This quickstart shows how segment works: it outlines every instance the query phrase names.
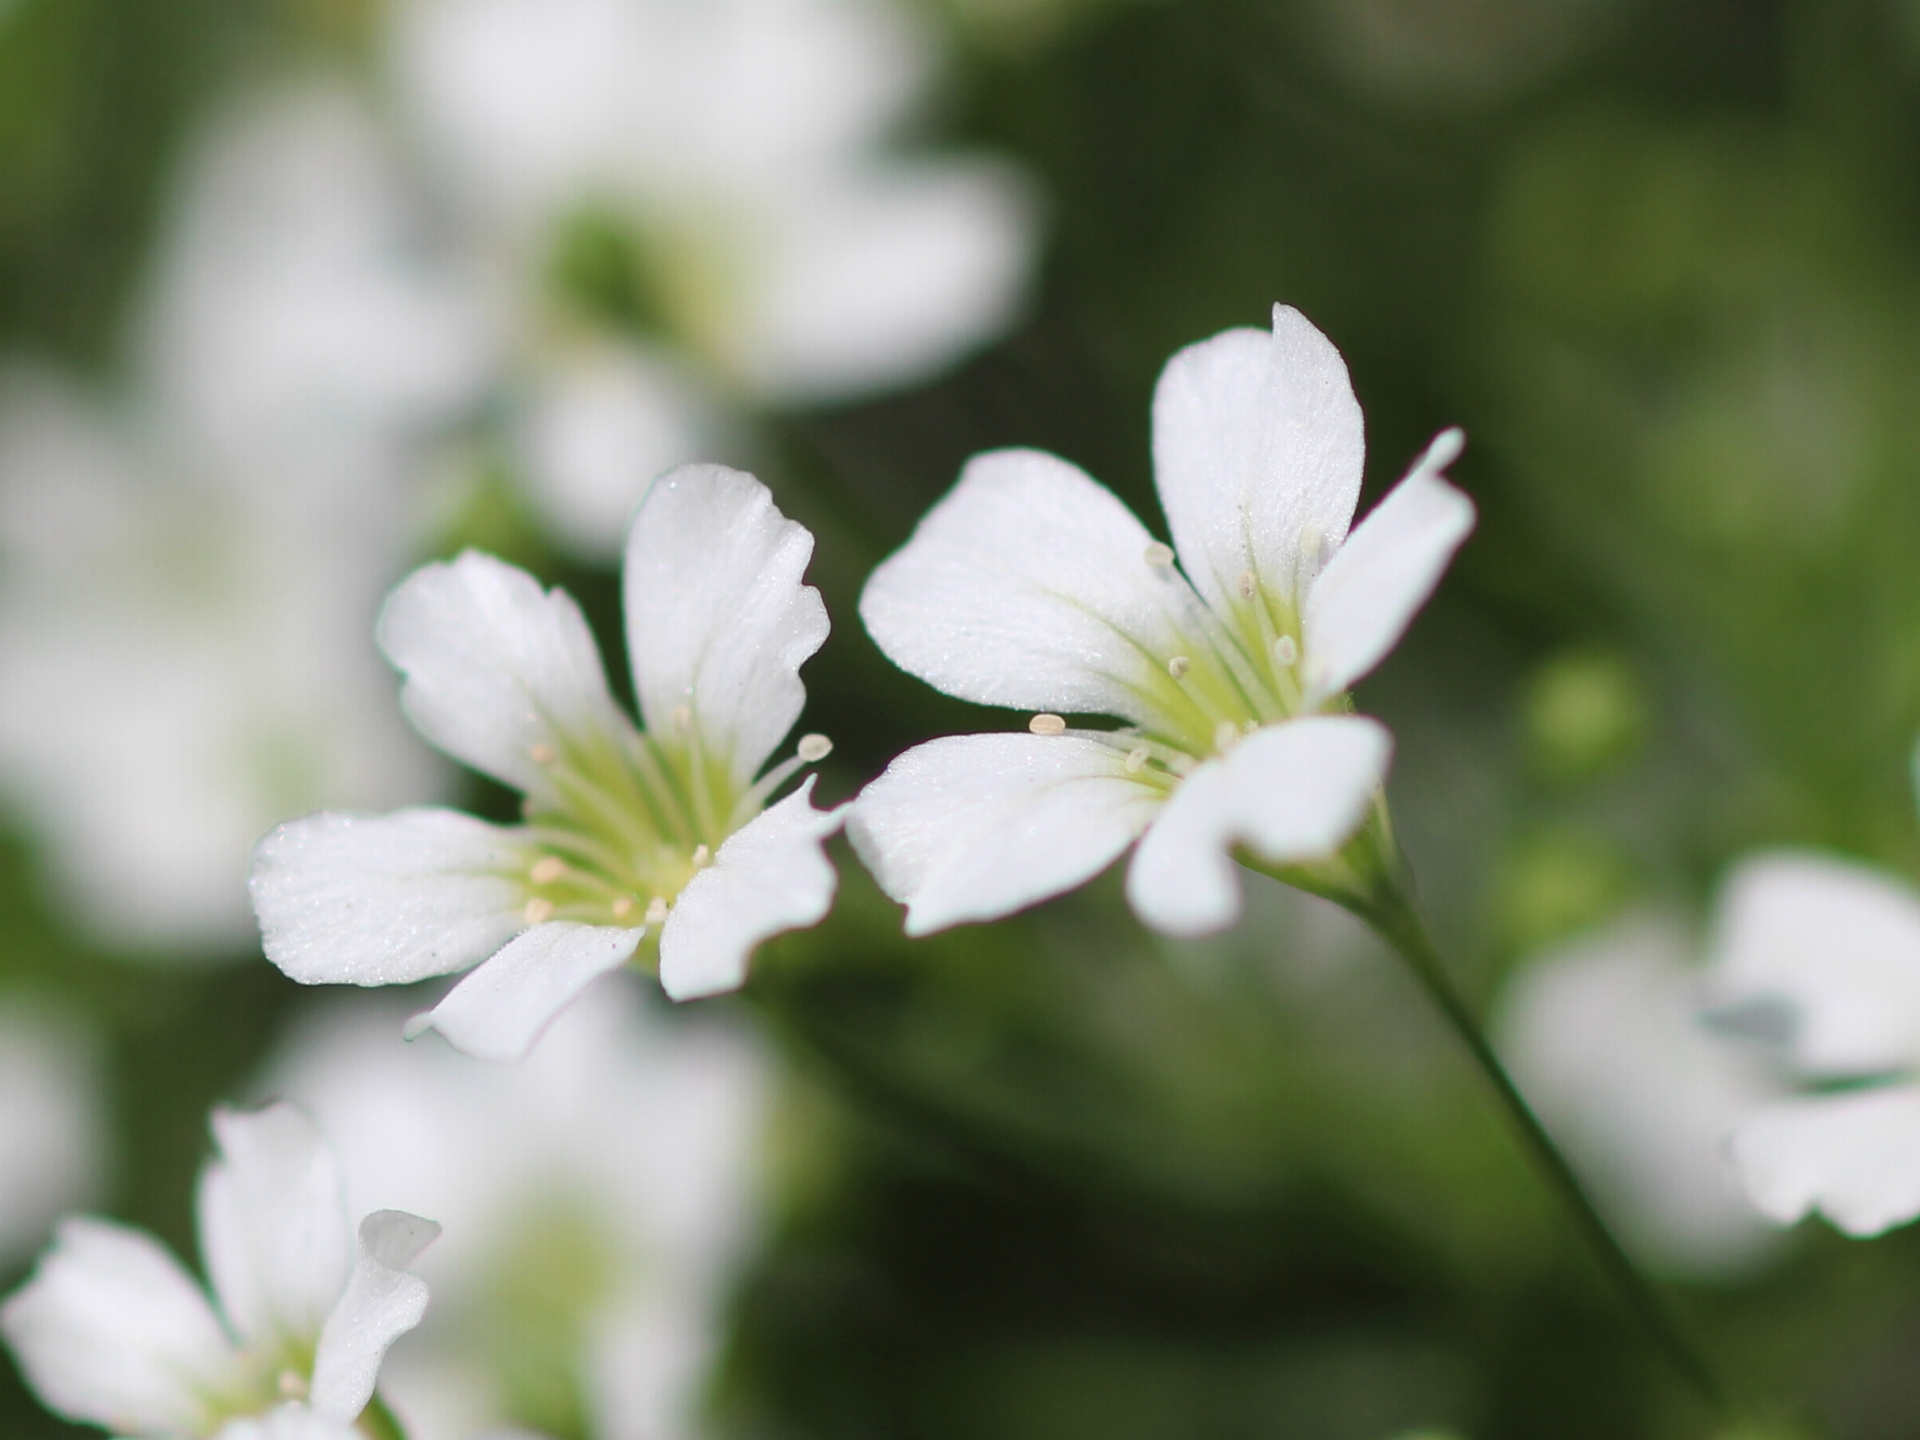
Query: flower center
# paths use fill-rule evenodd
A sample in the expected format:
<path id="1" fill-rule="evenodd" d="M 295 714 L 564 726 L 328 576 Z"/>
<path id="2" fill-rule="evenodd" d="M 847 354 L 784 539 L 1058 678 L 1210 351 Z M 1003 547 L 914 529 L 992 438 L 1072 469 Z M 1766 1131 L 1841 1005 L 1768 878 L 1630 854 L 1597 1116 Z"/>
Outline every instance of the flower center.
<path id="1" fill-rule="evenodd" d="M 738 785 L 724 759 L 704 744 L 694 716 L 683 708 L 674 712 L 672 733 L 662 737 L 627 726 L 622 734 L 567 738 L 534 746 L 531 755 L 550 781 L 544 794 L 525 803 L 527 850 L 525 920 L 530 926 L 557 920 L 658 929 L 691 879 L 710 862 L 724 840 L 760 813 L 771 793 L 803 765 L 823 759 L 833 747 L 825 735 L 802 736 L 795 754 L 746 787 Z"/>

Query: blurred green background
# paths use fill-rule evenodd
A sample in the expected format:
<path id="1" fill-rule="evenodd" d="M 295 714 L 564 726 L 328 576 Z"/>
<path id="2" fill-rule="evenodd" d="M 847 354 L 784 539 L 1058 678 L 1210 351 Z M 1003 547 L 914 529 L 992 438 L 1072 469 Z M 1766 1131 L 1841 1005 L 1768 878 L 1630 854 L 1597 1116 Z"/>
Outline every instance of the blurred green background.
<path id="1" fill-rule="evenodd" d="M 822 793 L 837 801 L 926 734 L 1001 724 L 890 670 L 857 626 L 858 585 L 978 449 L 1033 444 L 1070 457 L 1153 516 L 1146 405 L 1159 367 L 1178 346 L 1293 303 L 1342 347 L 1369 420 L 1368 504 L 1439 427 L 1461 424 L 1470 446 L 1453 474 L 1480 504 L 1481 524 L 1427 614 L 1358 700 L 1396 731 L 1393 812 L 1439 930 L 1477 1001 L 1532 953 L 1641 906 L 1699 917 L 1726 862 L 1759 844 L 1821 845 L 1913 875 L 1920 862 L 1909 769 L 1920 699 L 1920 8 L 1901 0 L 954 0 L 933 15 L 956 46 L 922 133 L 1015 157 L 1037 178 L 1049 226 L 1037 284 L 1015 330 L 945 378 L 880 400 L 766 417 L 761 476 L 820 539 L 813 569 L 837 628 L 809 669 L 807 727 L 836 738 Z M 827 926 L 770 945 L 739 1005 L 776 1037 L 784 1063 L 771 1236 L 739 1286 L 711 1425 L 715 1435 L 830 1440 L 1377 1440 L 1434 1426 L 1477 1440 L 1704 1435 L 1711 1422 L 1645 1345 L 1527 1169 L 1472 1074 L 1393 962 L 1344 920 L 1262 882 L 1241 928 L 1207 944 L 1164 944 L 1128 916 L 1114 877 L 1022 917 L 913 944 L 842 846 L 842 903 Z M 302 0 L 17 0 L 0 11 L 0 343 L 107 373 L 179 148 L 208 103 L 251 78 L 315 63 L 366 64 L 372 4 Z M 16 823 L 0 871 L 0 985 L 74 1006 L 106 1029 L 113 1210 L 187 1250 L 207 1106 L 239 1092 L 309 996 L 257 959 L 191 971 L 142 965 L 91 942 L 51 896 L 34 835 Z M 1758 1413 L 1850 1440 L 1913 1435 L 1920 1406 L 1920 1237 L 1852 1243 L 1811 1225 L 1755 1272 L 1676 1286 L 1684 1313 Z M 469 528 L 575 592 L 616 646 L 616 580 L 564 559 L 510 512 Z M 0 1431 L 25 1437 L 71 1433 L 48 1418 L 0 1366 Z M 524 1422 L 584 1440 L 578 1408 L 531 1382 Z"/>

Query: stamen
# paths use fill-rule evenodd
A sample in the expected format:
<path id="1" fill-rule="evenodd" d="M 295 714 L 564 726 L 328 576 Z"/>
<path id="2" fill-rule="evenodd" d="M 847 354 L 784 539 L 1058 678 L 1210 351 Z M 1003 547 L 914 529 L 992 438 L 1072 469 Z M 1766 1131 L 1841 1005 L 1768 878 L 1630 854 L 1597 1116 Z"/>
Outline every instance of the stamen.
<path id="1" fill-rule="evenodd" d="M 1154 541 L 1145 546 L 1144 559 L 1149 566 L 1162 569 L 1171 567 L 1175 558 L 1175 553 L 1171 547 L 1163 542 Z"/>
<path id="2" fill-rule="evenodd" d="M 692 717 L 690 708 L 684 705 L 674 707 L 670 714 L 674 727 L 679 731 L 684 733 L 692 729 Z"/>
<path id="3" fill-rule="evenodd" d="M 532 746 L 528 754 L 535 764 L 542 766 L 549 766 L 557 760 L 558 754 L 556 747 L 550 743 L 542 741 Z"/>
<path id="4" fill-rule="evenodd" d="M 549 920 L 555 912 L 555 906 L 552 901 L 543 897 L 533 897 L 528 900 L 523 913 L 526 921 L 529 925 L 540 925 Z"/>
<path id="5" fill-rule="evenodd" d="M 701 868 L 708 864 L 711 858 L 711 850 L 707 844 L 701 843 L 692 851 L 691 862 L 695 869 Z"/>
<path id="6" fill-rule="evenodd" d="M 832 742 L 828 736 L 818 733 L 811 733 L 802 737 L 798 743 L 797 752 L 800 759 L 806 763 L 816 763 L 829 755 L 833 747 Z"/>
<path id="7" fill-rule="evenodd" d="M 564 861 L 555 856 L 546 856 L 534 863 L 529 872 L 529 877 L 534 884 L 541 885 L 551 884 L 565 873 L 567 868 Z"/>
<path id="8" fill-rule="evenodd" d="M 1064 733 L 1067 727 L 1064 718 L 1056 714 L 1048 713 L 1035 714 L 1030 720 L 1028 728 L 1033 735 L 1047 737 L 1058 736 Z"/>
<path id="9" fill-rule="evenodd" d="M 1275 660 L 1283 667 L 1290 667 L 1296 663 L 1299 657 L 1298 645 L 1291 634 L 1281 634 L 1274 639 L 1272 649 Z"/>
<path id="10" fill-rule="evenodd" d="M 1325 565 L 1327 558 L 1327 538 L 1322 530 L 1316 525 L 1307 525 L 1302 528 L 1299 538 L 1299 548 L 1301 556 L 1306 560 L 1316 574 Z"/>
<path id="11" fill-rule="evenodd" d="M 277 1378 L 277 1390 L 282 1398 L 296 1401 L 306 1399 L 309 1393 L 309 1385 L 307 1379 L 294 1369 L 289 1368 L 282 1371 Z"/>
<path id="12" fill-rule="evenodd" d="M 635 900 L 630 895 L 621 895 L 614 900 L 611 907 L 611 912 L 615 920 L 623 920 L 630 915 L 635 907 Z"/>
<path id="13" fill-rule="evenodd" d="M 1168 660 L 1167 667 L 1169 674 L 1176 680 L 1183 679 L 1191 669 L 1191 659 L 1184 655 L 1175 655 Z"/>
<path id="14" fill-rule="evenodd" d="M 1238 590 L 1240 597 L 1244 600 L 1252 600 L 1257 592 L 1257 581 L 1253 572 L 1249 570 L 1241 573 L 1238 580 Z"/>
<path id="15" fill-rule="evenodd" d="M 1150 753 L 1146 747 L 1135 747 L 1126 757 L 1124 763 L 1124 770 L 1130 775 L 1139 773 L 1144 767 L 1150 757 Z"/>
<path id="16" fill-rule="evenodd" d="M 1223 753 L 1231 749 L 1241 738 L 1241 729 L 1231 721 L 1223 720 L 1216 727 L 1214 737 L 1214 748 Z"/>
<path id="17" fill-rule="evenodd" d="M 656 895 L 650 901 L 644 915 L 644 920 L 647 925 L 656 927 L 664 923 L 668 915 L 668 905 L 664 898 Z"/>
<path id="18" fill-rule="evenodd" d="M 1175 775 L 1183 778 L 1191 773 L 1197 767 L 1198 761 L 1192 756 L 1184 752 L 1176 752 L 1168 762 L 1168 767 Z"/>

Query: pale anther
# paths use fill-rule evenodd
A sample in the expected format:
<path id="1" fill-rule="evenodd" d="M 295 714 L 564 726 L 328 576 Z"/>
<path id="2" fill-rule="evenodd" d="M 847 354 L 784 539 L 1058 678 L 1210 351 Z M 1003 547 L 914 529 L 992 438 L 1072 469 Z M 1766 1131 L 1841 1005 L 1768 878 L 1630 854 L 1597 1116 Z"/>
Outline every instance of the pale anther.
<path id="1" fill-rule="evenodd" d="M 705 866 L 711 860 L 711 850 L 707 844 L 701 843 L 693 850 L 691 859 L 693 866 L 697 869 Z"/>
<path id="2" fill-rule="evenodd" d="M 549 920 L 555 912 L 555 906 L 552 901 L 543 897 L 533 897 L 528 900 L 523 913 L 527 923 L 531 925 L 540 925 Z"/>
<path id="3" fill-rule="evenodd" d="M 1257 592 L 1257 581 L 1253 572 L 1249 570 L 1241 573 L 1238 580 L 1238 590 L 1240 597 L 1244 600 L 1252 600 Z"/>
<path id="4" fill-rule="evenodd" d="M 1148 565 L 1157 568 L 1168 568 L 1174 563 L 1175 553 L 1171 547 L 1163 542 L 1154 541 L 1145 546 L 1144 558 Z"/>
<path id="5" fill-rule="evenodd" d="M 1192 772 L 1198 764 L 1197 760 L 1191 755 L 1181 752 L 1172 756 L 1168 763 L 1168 767 L 1175 775 L 1183 778 Z"/>
<path id="6" fill-rule="evenodd" d="M 798 743 L 797 753 L 802 762 L 815 763 L 826 758 L 833 748 L 831 738 L 819 733 L 810 733 L 802 737 Z"/>
<path id="7" fill-rule="evenodd" d="M 1124 767 L 1127 774 L 1138 774 L 1144 767 L 1150 757 L 1146 747 L 1136 747 L 1125 758 Z"/>
<path id="8" fill-rule="evenodd" d="M 616 898 L 611 904 L 611 913 L 616 920 L 623 920 L 632 913 L 636 902 L 631 896 L 622 895 Z"/>
<path id="9" fill-rule="evenodd" d="M 1191 669 L 1191 659 L 1184 655 L 1177 655 L 1170 658 L 1166 665 L 1170 675 L 1177 680 L 1184 678 Z"/>
<path id="10" fill-rule="evenodd" d="M 553 764 L 558 758 L 556 747 L 549 742 L 540 742 L 531 747 L 529 754 L 535 764 L 545 766 Z"/>
<path id="11" fill-rule="evenodd" d="M 1039 736 L 1057 736 L 1063 734 L 1067 727 L 1064 718 L 1056 714 L 1042 713 L 1034 715 L 1030 720 L 1028 728 L 1032 734 Z"/>
<path id="12" fill-rule="evenodd" d="M 1214 737 L 1214 748 L 1224 753 L 1239 741 L 1241 734 L 1239 727 L 1229 720 L 1221 720 L 1216 727 Z"/>
<path id="13" fill-rule="evenodd" d="M 1297 661 L 1299 652 L 1297 643 L 1291 635 L 1283 634 L 1275 638 L 1272 647 L 1275 660 L 1283 667 L 1290 667 Z"/>
<path id="14" fill-rule="evenodd" d="M 1324 564 L 1326 543 L 1325 535 L 1317 525 L 1307 525 L 1302 527 L 1298 541 L 1301 555 L 1316 571 Z"/>
<path id="15" fill-rule="evenodd" d="M 668 906 L 666 900 L 660 896 L 654 896 L 650 901 L 645 912 L 644 919 L 646 924 L 650 926 L 658 926 L 664 923 L 668 914 Z"/>
<path id="16" fill-rule="evenodd" d="M 556 856 L 546 856 L 535 862 L 528 873 L 533 884 L 544 885 L 549 884 L 560 878 L 566 871 L 566 863 Z"/>
<path id="17" fill-rule="evenodd" d="M 684 705 L 673 707 L 671 716 L 674 727 L 679 731 L 686 732 L 692 728 L 692 717 L 690 708 Z"/>
<path id="18" fill-rule="evenodd" d="M 298 1371 L 289 1368 L 282 1371 L 277 1379 L 277 1389 L 281 1397 L 288 1400 L 305 1400 L 309 1392 L 308 1381 Z"/>

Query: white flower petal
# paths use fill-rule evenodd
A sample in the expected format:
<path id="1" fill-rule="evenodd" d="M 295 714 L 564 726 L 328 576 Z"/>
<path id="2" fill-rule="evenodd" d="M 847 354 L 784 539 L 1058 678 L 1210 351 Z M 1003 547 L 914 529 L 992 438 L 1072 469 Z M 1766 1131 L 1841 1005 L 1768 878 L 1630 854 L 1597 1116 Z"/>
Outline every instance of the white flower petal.
<path id="1" fill-rule="evenodd" d="M 1475 524 L 1473 503 L 1440 475 L 1459 453 L 1463 442 L 1460 431 L 1448 430 L 1435 439 L 1407 477 L 1368 514 L 1311 585 L 1303 618 L 1303 642 L 1309 707 L 1345 690 L 1376 666 L 1397 641 L 1435 588 L 1451 557 Z"/>
<path id="2" fill-rule="evenodd" d="M 292 1104 L 278 1103 L 250 1113 L 218 1108 L 211 1117 L 219 1154 L 201 1173 L 196 1206 L 201 1251 L 216 1297 L 231 1328 L 245 1344 L 267 1350 L 282 1342 L 302 1350 L 311 1345 L 341 1294 L 352 1265 L 352 1236 L 338 1162 L 310 1118 Z"/>
<path id="3" fill-rule="evenodd" d="M 357 1260 L 345 1291 L 325 1321 L 316 1352 L 309 1401 L 316 1413 L 344 1424 L 356 1419 L 372 1397 L 381 1362 L 394 1339 L 418 1325 L 430 1299 L 425 1281 L 404 1268 L 441 1232 L 438 1223 L 402 1211 L 388 1209 L 371 1213 L 359 1224 Z"/>
<path id="4" fill-rule="evenodd" d="M 380 817 L 323 813 L 284 824 L 264 838 L 256 849 L 250 889 L 268 959 L 300 983 L 402 984 L 471 967 L 496 951 L 524 927 L 527 859 L 513 833 L 453 810 L 419 807 Z"/>
<path id="5" fill-rule="evenodd" d="M 1157 487 L 1182 564 L 1200 594 L 1221 614 L 1235 607 L 1241 575 L 1251 571 L 1268 590 L 1296 598 L 1318 568 L 1320 555 L 1343 540 L 1358 497 L 1364 461 L 1363 419 L 1343 360 L 1331 342 L 1296 310 L 1276 305 L 1271 334 L 1252 329 L 1230 330 L 1177 352 L 1163 370 L 1153 400 L 1153 449 Z"/>
<path id="6" fill-rule="evenodd" d="M 1635 1256 L 1669 1272 L 1702 1277 L 1731 1276 L 1773 1252 L 1780 1233 L 1747 1201 L 1727 1148 L 1735 1124 L 1780 1093 L 1757 1059 L 1697 1024 L 1700 975 L 1691 962 L 1692 941 L 1675 925 L 1639 917 L 1525 963 L 1504 991 L 1492 1029 L 1516 1080 Z"/>
<path id="7" fill-rule="evenodd" d="M 1153 537 L 1114 495 L 1071 464 L 1041 451 L 1004 449 L 970 459 L 954 489 L 923 518 L 906 545 L 878 567 L 863 590 L 859 611 L 874 640 L 895 664 L 952 695 L 983 704 L 1072 713 L 1106 713 L 1150 726 L 1158 718 L 1142 692 L 1163 681 L 1167 658 L 1192 649 L 1199 601 L 1173 568 L 1149 563 Z"/>
<path id="8" fill-rule="evenodd" d="M 561 591 L 547 591 L 529 574 L 489 555 L 469 550 L 452 562 L 425 566 L 398 586 L 381 613 L 376 633 L 383 652 L 406 677 L 401 703 L 419 730 L 446 753 L 545 803 L 553 797 L 541 746 L 563 753 L 572 745 L 599 748 L 632 728 L 611 698 L 593 636 L 573 599 Z"/>
<path id="9" fill-rule="evenodd" d="M 713 452 L 721 425 L 688 379 L 664 358 L 632 345 L 580 345 L 543 360 L 528 378 L 516 417 L 515 442 L 534 499 L 549 530 L 577 554 L 599 563 L 619 558 L 634 512 L 653 479 L 671 467 Z"/>
<path id="10" fill-rule="evenodd" d="M 275 1408 L 264 1415 L 240 1417 L 230 1421 L 217 1432 L 214 1440 L 364 1440 L 363 1434 L 352 1426 L 319 1414 L 304 1404 L 290 1403 Z"/>
<path id="11" fill-rule="evenodd" d="M 1013 732 L 942 737 L 900 755 L 854 802 L 848 820 L 848 837 L 885 892 L 908 906 L 906 933 L 919 936 L 962 922 L 996 919 L 1075 887 L 1099 873 L 1146 828 L 1163 802 L 1163 791 L 1124 775 L 1122 756 L 1108 743 L 1072 734 L 1048 737 Z"/>
<path id="12" fill-rule="evenodd" d="M 1920 1216 L 1920 1086 L 1902 1085 L 1788 1101 L 1759 1111 L 1736 1132 L 1732 1149 L 1750 1198 L 1762 1212 L 1785 1225 L 1816 1209 L 1849 1235 L 1870 1236 Z"/>
<path id="13" fill-rule="evenodd" d="M 767 399 L 791 403 L 822 400 L 915 383 L 1005 327 L 1023 288 L 1033 251 L 1034 209 L 1027 185 L 1007 167 L 984 162 L 946 161 L 852 171 L 838 182 L 809 187 L 767 255 L 767 266 L 744 309 L 732 357 L 752 388 Z"/>
<path id="14" fill-rule="evenodd" d="M 1920 898 L 1905 885 L 1868 868 L 1813 854 L 1777 853 L 1748 860 L 1724 884 L 1712 946 L 1714 995 L 1726 1002 L 1780 999 L 1793 1006 L 1792 1054 L 1796 1063 L 1815 1073 L 1860 1076 L 1907 1067 L 1920 1055 Z"/>
<path id="15" fill-rule="evenodd" d="M 641 712 L 650 731 L 669 738 L 678 731 L 673 712 L 685 706 L 704 747 L 727 758 L 736 785 L 746 785 L 799 717 L 806 695 L 797 670 L 823 644 L 829 629 L 824 603 L 801 579 L 813 549 L 813 536 L 777 509 L 767 488 L 752 476 L 716 465 L 688 465 L 657 479 L 637 513 L 627 544 L 623 582 L 627 640 Z"/>
<path id="16" fill-rule="evenodd" d="M 627 962 L 644 934 L 640 928 L 590 926 L 569 920 L 533 926 L 468 975 L 433 1009 L 409 1024 L 410 1036 L 435 1028 L 460 1051 L 480 1059 L 505 1061 L 522 1059 L 555 1016 L 595 979 Z"/>
<path id="17" fill-rule="evenodd" d="M 675 902 L 661 935 L 660 979 L 667 994 L 678 1001 L 734 990 L 744 982 L 751 953 L 758 944 L 775 934 L 816 924 L 829 912 L 838 879 L 822 848 L 824 840 L 841 826 L 841 811 L 817 811 L 810 802 L 815 777 L 810 776 L 797 790 L 727 838 L 709 865 L 694 876 Z"/>
<path id="18" fill-rule="evenodd" d="M 236 1358 L 204 1294 L 173 1257 L 145 1233 L 93 1218 L 65 1219 L 30 1281 L 0 1306 L 0 1326 L 25 1378 L 45 1405 L 67 1419 L 97 1424 L 119 1435 L 201 1434 L 211 1420 L 202 1396 L 233 1380 Z"/>
<path id="19" fill-rule="evenodd" d="M 1379 723 L 1359 716 L 1307 717 L 1264 728 L 1243 740 L 1225 757 L 1204 763 L 1187 776 L 1143 838 L 1129 871 L 1126 891 L 1137 916 L 1154 928 L 1176 935 L 1206 934 L 1232 925 L 1241 912 L 1241 887 L 1231 851 L 1240 843 L 1268 861 L 1283 864 L 1316 860 L 1332 853 L 1355 831 L 1385 776 L 1392 739 Z"/>

